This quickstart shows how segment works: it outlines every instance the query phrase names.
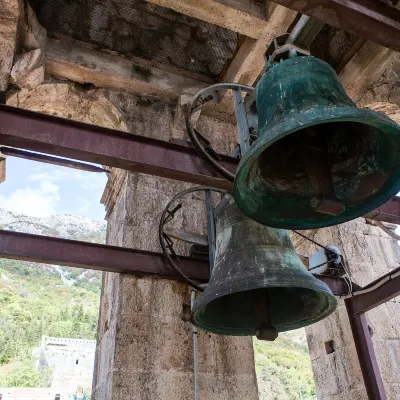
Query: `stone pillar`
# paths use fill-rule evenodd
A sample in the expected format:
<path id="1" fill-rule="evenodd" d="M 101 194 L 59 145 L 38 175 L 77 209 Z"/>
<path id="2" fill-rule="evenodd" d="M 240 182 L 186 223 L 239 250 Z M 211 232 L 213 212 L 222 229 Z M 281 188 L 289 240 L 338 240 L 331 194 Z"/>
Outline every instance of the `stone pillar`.
<path id="1" fill-rule="evenodd" d="M 306 328 L 307 338 L 317 390 L 318 399 L 340 400 L 366 399 L 367 397 L 359 363 L 348 318 L 343 300 L 339 300 L 338 310 L 325 320 Z M 340 247 L 349 264 L 354 283 L 363 286 L 385 274 L 400 265 L 400 248 L 398 244 L 379 228 L 368 223 L 362 218 L 341 225 L 305 233 L 321 244 L 334 244 Z M 389 400 L 400 399 L 400 299 L 396 298 L 365 314 L 372 333 L 372 338 L 376 355 L 387 394 Z M 299 254 L 309 256 L 315 251 L 319 249 L 306 240 L 293 236 L 294 243 Z"/>
<path id="2" fill-rule="evenodd" d="M 17 48 L 18 30 L 22 8 L 22 1 L 18 0 L 0 0 L 0 57 L 0 92 L 5 91 L 7 88 L 9 81 L 10 74 L 13 63 L 15 53 Z"/>
<path id="3" fill-rule="evenodd" d="M 181 318 L 184 310 L 190 305 L 190 289 L 187 284 L 164 279 L 109 273 L 105 273 L 102 294 L 95 377 L 94 396 L 95 400 L 158 399 L 171 399 L 190 400 L 194 398 L 192 326 Z M 169 200 L 178 192 L 190 186 L 182 183 L 141 174 L 114 171 L 107 186 L 103 199 L 108 211 L 108 244 L 160 252 L 158 240 L 158 226 L 161 213 Z M 248 337 L 225 337 L 199 332 L 199 399 L 238 400 L 258 399 L 252 342 Z M 172 135 L 176 138 L 177 129 L 174 104 L 167 104 L 160 101 L 123 96 L 110 93 L 109 97 L 126 113 L 129 130 L 138 134 L 169 140 Z M 186 230 L 206 234 L 204 196 L 194 193 L 186 198 L 182 210 L 176 214 L 175 226 Z M 234 126 L 206 118 L 200 117 L 201 132 L 212 131 L 220 146 L 227 147 L 227 142 L 235 137 Z"/>

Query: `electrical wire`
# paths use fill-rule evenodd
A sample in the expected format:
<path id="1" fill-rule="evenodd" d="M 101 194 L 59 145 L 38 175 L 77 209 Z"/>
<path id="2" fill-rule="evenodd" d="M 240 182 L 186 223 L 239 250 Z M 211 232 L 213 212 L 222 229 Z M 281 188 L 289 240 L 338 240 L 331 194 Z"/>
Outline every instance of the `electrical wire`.
<path id="1" fill-rule="evenodd" d="M 363 289 L 359 290 L 344 297 L 345 299 L 347 298 L 354 297 L 371 292 L 380 287 L 387 282 L 391 280 L 400 276 L 400 268 L 397 268 L 386 276 L 382 277 L 379 281 L 374 284 L 370 286 L 368 286 Z"/>
<path id="2" fill-rule="evenodd" d="M 170 211 L 170 208 L 177 200 L 186 195 L 193 192 L 200 191 L 204 191 L 208 190 L 219 193 L 224 194 L 225 191 L 206 186 L 200 186 L 198 187 L 190 188 L 183 191 L 174 196 L 168 203 L 163 212 L 160 219 L 159 228 L 159 239 L 162 251 L 166 258 L 169 264 L 182 279 L 187 282 L 190 286 L 199 291 L 204 291 L 203 287 L 192 280 L 183 273 L 174 261 L 171 255 L 177 258 L 177 256 L 173 248 L 173 243 L 169 236 L 164 232 L 164 228 L 165 224 L 169 222 L 173 219 L 176 212 L 182 207 L 181 203 L 176 206 Z"/>
<path id="3" fill-rule="evenodd" d="M 376 220 L 372 220 L 373 224 L 377 225 L 380 228 L 386 233 L 394 239 L 399 241 L 400 240 L 400 236 L 393 232 L 388 228 L 380 221 Z"/>
<path id="4" fill-rule="evenodd" d="M 318 246 L 324 249 L 330 254 L 337 255 L 335 252 L 325 246 L 324 246 L 312 239 L 295 230 L 292 230 L 293 232 L 309 241 Z"/>
<path id="5" fill-rule="evenodd" d="M 187 108 L 187 112 L 185 118 L 186 127 L 189 138 L 194 147 L 201 156 L 217 171 L 225 178 L 231 182 L 233 182 L 236 175 L 223 167 L 218 160 L 218 154 L 214 151 L 209 143 L 205 142 L 203 137 L 195 129 L 192 124 L 191 117 L 193 112 L 197 110 L 209 101 L 216 101 L 219 91 L 225 91 L 231 89 L 238 89 L 247 93 L 250 93 L 254 91 L 253 87 L 245 85 L 232 83 L 218 83 L 201 90 L 193 96 Z M 204 96 L 206 96 L 199 107 L 196 107 L 197 102 Z"/>

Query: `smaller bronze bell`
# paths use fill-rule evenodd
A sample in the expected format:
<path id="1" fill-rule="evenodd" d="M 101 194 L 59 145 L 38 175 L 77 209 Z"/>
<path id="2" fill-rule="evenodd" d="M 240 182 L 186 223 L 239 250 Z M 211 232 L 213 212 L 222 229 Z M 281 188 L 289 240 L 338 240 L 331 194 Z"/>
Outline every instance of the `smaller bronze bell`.
<path id="1" fill-rule="evenodd" d="M 210 281 L 204 292 L 195 301 L 191 317 L 192 324 L 203 330 L 224 335 L 256 335 L 260 339 L 273 340 L 277 337 L 277 333 L 310 325 L 326 317 L 335 310 L 337 301 L 325 283 L 317 279 L 307 271 L 296 253 L 287 231 L 266 227 L 248 218 L 235 206 L 227 203 L 221 208 L 216 220 L 216 249 L 215 264 Z"/>

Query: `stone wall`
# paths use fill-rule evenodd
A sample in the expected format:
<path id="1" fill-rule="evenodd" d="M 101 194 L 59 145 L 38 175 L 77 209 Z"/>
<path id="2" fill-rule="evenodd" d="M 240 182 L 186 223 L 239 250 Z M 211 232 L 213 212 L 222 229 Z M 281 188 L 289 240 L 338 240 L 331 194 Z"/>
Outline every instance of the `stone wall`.
<path id="1" fill-rule="evenodd" d="M 338 310 L 325 320 L 306 328 L 307 337 L 314 375 L 316 382 L 318 399 L 340 400 L 363 399 L 367 397 L 352 334 L 343 299 L 339 301 Z M 341 248 L 345 257 L 348 261 L 353 281 L 359 285 L 363 286 L 398 267 L 400 263 L 400 248 L 398 244 L 379 228 L 368 223 L 362 218 L 338 226 L 306 232 L 308 236 L 323 244 L 335 244 Z M 400 396 L 400 365 L 398 361 L 400 357 L 400 299 L 396 298 L 367 313 L 366 317 L 372 333 L 372 339 L 381 373 L 389 400 L 398 400 Z M 320 250 L 308 241 L 294 235 L 293 239 L 298 253 L 309 257 L 314 251 Z"/>
<path id="2" fill-rule="evenodd" d="M 94 390 L 96 400 L 111 399 L 194 399 L 192 325 L 182 319 L 182 310 L 190 305 L 190 288 L 185 284 L 169 280 L 146 277 L 142 278 L 120 274 L 106 273 L 104 279 L 98 340 L 98 356 Z M 142 174 L 117 172 L 118 178 L 111 177 L 105 193 L 120 193 L 107 196 L 108 220 L 108 244 L 160 252 L 158 240 L 158 227 L 161 214 L 168 201 L 177 193 L 190 185 L 171 180 L 154 177 Z M 224 337 L 199 332 L 199 390 L 201 399 L 257 399 L 257 389 L 252 342 L 250 338 Z M 168 140 L 172 137 L 184 139 L 184 124 L 176 116 L 175 105 L 148 99 L 126 97 L 122 94 L 108 93 L 107 96 L 126 114 L 128 129 L 137 134 Z M 195 193 L 188 196 L 181 211 L 176 214 L 175 226 L 189 231 L 206 234 L 204 195 Z M 200 116 L 198 127 L 207 137 L 212 134 L 217 148 L 227 151 L 229 142 L 235 142 L 235 128 L 231 125 Z M 113 190 L 116 180 L 119 190 Z"/>
<path id="3" fill-rule="evenodd" d="M 17 48 L 18 31 L 22 7 L 21 5 L 22 1 L 16 0 L 0 0 L 0 56 L 0 92 L 6 90 L 9 80 L 14 58 Z"/>

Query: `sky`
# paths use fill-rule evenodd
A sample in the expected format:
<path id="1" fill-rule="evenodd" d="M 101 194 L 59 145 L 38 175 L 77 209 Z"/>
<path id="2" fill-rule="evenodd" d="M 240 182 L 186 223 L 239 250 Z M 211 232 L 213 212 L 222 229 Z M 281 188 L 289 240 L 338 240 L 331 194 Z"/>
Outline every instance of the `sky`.
<path id="1" fill-rule="evenodd" d="M 0 208 L 10 211 L 36 217 L 41 217 L 58 214 L 67 214 L 85 216 L 100 222 L 104 222 L 105 213 L 104 206 L 99 203 L 107 180 L 106 173 L 87 172 L 13 157 L 7 157 L 6 166 L 6 181 L 0 185 Z"/>

